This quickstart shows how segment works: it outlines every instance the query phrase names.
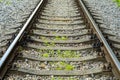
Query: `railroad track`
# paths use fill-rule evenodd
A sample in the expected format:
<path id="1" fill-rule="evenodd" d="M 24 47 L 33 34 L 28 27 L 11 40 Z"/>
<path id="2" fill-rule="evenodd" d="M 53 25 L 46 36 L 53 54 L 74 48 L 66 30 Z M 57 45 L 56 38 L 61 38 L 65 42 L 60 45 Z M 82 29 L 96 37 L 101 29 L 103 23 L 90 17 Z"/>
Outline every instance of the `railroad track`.
<path id="1" fill-rule="evenodd" d="M 0 79 L 3 80 L 13 80 L 11 79 L 19 80 L 17 79 L 26 80 L 88 80 L 101 80 L 99 79 L 105 80 L 109 79 L 114 80 L 120 79 L 120 65 L 118 59 L 114 53 L 114 52 L 110 47 L 97 25 L 89 13 L 82 1 L 76 0 L 41 0 L 40 2 L 31 15 L 19 33 L 15 38 L 5 53 L 2 57 L 0 63 Z"/>

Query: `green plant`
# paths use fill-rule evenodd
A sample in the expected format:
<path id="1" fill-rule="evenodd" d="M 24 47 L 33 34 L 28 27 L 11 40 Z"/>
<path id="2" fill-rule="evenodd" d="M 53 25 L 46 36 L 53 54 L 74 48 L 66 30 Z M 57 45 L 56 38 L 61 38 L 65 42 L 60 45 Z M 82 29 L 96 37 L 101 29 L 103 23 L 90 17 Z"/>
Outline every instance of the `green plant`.
<path id="1" fill-rule="evenodd" d="M 63 53 L 63 57 L 67 57 L 70 58 L 72 54 L 71 55 L 71 51 L 64 51 Z"/>
<path id="2" fill-rule="evenodd" d="M 64 36 L 60 37 L 62 36 L 57 36 L 56 35 L 55 40 L 68 40 L 68 37 Z"/>
<path id="3" fill-rule="evenodd" d="M 44 40 L 44 43 L 47 44 L 48 44 L 48 40 Z"/>
<path id="4" fill-rule="evenodd" d="M 0 0 L 0 3 L 4 1 L 2 0 Z"/>
<path id="5" fill-rule="evenodd" d="M 56 70 L 62 70 L 62 68 L 61 67 L 57 67 Z"/>
<path id="6" fill-rule="evenodd" d="M 49 53 L 53 58 L 54 54 L 54 50 L 49 50 Z"/>
<path id="7" fill-rule="evenodd" d="M 61 50 L 57 50 L 57 54 L 61 54 Z"/>
<path id="8" fill-rule="evenodd" d="M 55 43 L 53 41 L 50 45 L 53 47 L 55 47 Z"/>
<path id="9" fill-rule="evenodd" d="M 53 78 L 52 76 L 51 80 L 55 80 L 54 76 Z"/>
<path id="10" fill-rule="evenodd" d="M 69 64 L 65 62 L 59 62 L 55 64 L 57 65 L 56 71 L 57 70 L 73 70 L 74 68 L 74 66 Z"/>
<path id="11" fill-rule="evenodd" d="M 73 70 L 74 68 L 74 66 L 67 64 L 65 68 L 65 70 Z"/>
<path id="12" fill-rule="evenodd" d="M 58 56 L 58 57 L 62 57 L 61 50 L 57 50 L 56 52 Z"/>
<path id="13" fill-rule="evenodd" d="M 60 36 L 56 36 L 55 39 L 56 40 L 60 40 Z"/>
<path id="14" fill-rule="evenodd" d="M 76 54 L 76 52 L 74 51 L 63 51 L 62 57 L 67 58 L 79 57 L 80 55 L 81 54 Z"/>
<path id="15" fill-rule="evenodd" d="M 6 1 L 6 5 L 8 5 L 12 3 L 10 1 Z"/>
<path id="16" fill-rule="evenodd" d="M 113 2 L 116 2 L 119 8 L 120 6 L 120 0 L 113 0 Z"/>
<path id="17" fill-rule="evenodd" d="M 68 40 L 68 38 L 64 36 L 60 38 L 63 40 Z"/>
<path id="18" fill-rule="evenodd" d="M 41 56 L 48 58 L 50 56 L 48 55 L 50 54 L 46 53 Z"/>
<path id="19" fill-rule="evenodd" d="M 59 62 L 55 63 L 56 67 L 57 65 L 56 70 L 64 70 L 65 64 L 65 62 Z"/>
<path id="20" fill-rule="evenodd" d="M 63 78 L 59 77 L 55 80 L 65 80 Z"/>

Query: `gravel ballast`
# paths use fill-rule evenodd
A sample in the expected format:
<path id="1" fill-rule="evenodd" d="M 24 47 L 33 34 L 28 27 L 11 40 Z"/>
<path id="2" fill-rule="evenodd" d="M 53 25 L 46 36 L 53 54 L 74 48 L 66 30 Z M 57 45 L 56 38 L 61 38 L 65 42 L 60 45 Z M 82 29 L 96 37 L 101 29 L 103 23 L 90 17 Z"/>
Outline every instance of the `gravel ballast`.
<path id="1" fill-rule="evenodd" d="M 15 74 L 7 75 L 8 76 L 6 80 L 10 80 L 8 79 L 13 80 L 13 79 L 17 80 L 19 79 L 34 80 L 38 79 L 43 80 L 50 80 L 54 79 L 54 74 L 51 74 L 52 77 L 48 77 L 44 76 L 40 77 L 41 76 L 34 76 L 36 75 L 40 75 L 36 73 L 40 73 L 39 69 L 40 70 L 45 70 L 49 73 L 48 71 L 53 69 L 54 70 L 62 70 L 60 71 L 64 70 L 68 70 L 68 69 L 64 68 L 67 67 L 72 67 L 69 69 L 69 71 L 78 70 L 79 70 L 80 73 L 83 73 L 82 76 L 78 77 L 75 77 L 76 79 L 74 80 L 108 80 L 106 79 L 112 80 L 114 77 L 108 74 L 109 75 L 100 74 L 97 72 L 95 72 L 99 74 L 94 75 L 94 71 L 100 70 L 99 72 L 101 73 L 103 70 L 103 65 L 106 69 L 107 68 L 109 67 L 106 62 L 107 61 L 100 60 L 99 62 L 97 61 L 95 62 L 94 60 L 90 62 L 88 61 L 84 61 L 84 60 L 78 63 L 78 61 L 76 62 L 72 62 L 65 60 L 65 62 L 60 62 L 60 61 L 56 63 L 54 60 L 51 64 L 50 60 L 49 62 L 45 61 L 46 60 L 39 62 L 41 61 L 37 61 L 28 59 L 21 58 L 23 59 L 16 59 L 12 66 L 12 68 L 19 71 L 20 70 L 21 70 L 20 72 L 24 73 L 28 73 L 28 74 L 26 77 L 25 75 L 23 76 Z M 57 48 L 56 50 L 52 49 L 50 53 L 50 57 L 51 56 L 56 54 L 58 54 L 52 51 L 57 51 L 57 49 L 59 54 L 61 54 L 60 48 L 64 48 L 64 46 L 61 42 L 59 45 L 55 46 L 57 45 L 53 42 L 53 44 L 49 44 L 47 41 L 46 44 L 45 44 L 45 41 L 44 43 L 44 45 L 41 46 L 41 44 L 43 44 L 43 43 L 36 44 L 34 44 L 35 40 L 34 42 L 30 41 L 28 41 L 28 46 L 27 44 L 28 49 L 33 48 L 37 49 L 36 52 L 36 53 L 41 51 L 42 52 L 48 48 L 52 48 L 52 47 L 55 48 L 58 46 L 58 50 Z M 69 48 L 70 46 L 75 48 L 76 47 L 82 48 L 82 45 L 84 47 L 83 48 L 87 48 L 85 47 L 84 46 L 86 46 L 88 44 L 88 48 L 89 47 L 89 43 L 83 44 L 81 44 L 83 43 L 79 44 L 79 46 L 78 46 L 74 44 L 65 46 L 66 47 L 68 47 L 68 49 L 65 50 L 72 50 L 70 49 Z M 58 4 L 60 5 L 60 9 L 57 10 L 61 10 L 62 7 L 61 4 L 58 3 L 60 2 L 61 2 L 65 3 L 63 4 L 64 6 L 66 2 L 67 4 L 68 3 L 72 0 L 66 0 L 67 1 L 63 0 L 56 0 L 56 1 L 57 4 L 55 6 Z M 45 51 L 42 56 L 45 57 L 45 56 L 49 57 L 48 51 Z M 49 32 L 49 31 L 45 34 L 49 34 L 52 35 L 52 33 L 55 34 L 59 33 L 54 31 Z M 26 52 L 24 53 L 35 54 L 31 49 L 31 53 L 26 51 L 28 51 L 25 47 Z M 66 13 L 63 14 L 62 12 L 60 13 L 58 13 L 58 14 L 62 16 L 62 15 L 66 16 Z M 38 34 L 41 32 L 39 29 L 37 37 L 41 37 L 41 35 Z M 91 75 L 86 75 L 84 74 L 88 72 L 92 72 L 88 74 L 90 74 Z M 80 56 L 76 56 L 78 57 L 81 57 L 81 53 L 83 52 L 79 52 Z M 36 74 L 32 76 L 28 75 L 31 74 L 31 73 Z M 60 30 L 59 34 L 62 33 L 64 33 L 65 35 L 64 31 L 62 32 Z M 21 47 L 20 51 L 22 51 L 24 47 Z M 69 78 L 67 79 L 63 78 L 63 80 L 70 80 Z M 36 29 L 33 29 L 33 34 L 35 34 L 34 31 Z M 46 49 L 42 49 L 42 46 L 43 46 L 45 47 L 45 48 Z M 23 55 L 18 51 L 18 53 L 20 53 L 23 58 Z M 67 53 L 66 52 L 63 54 L 66 54 L 68 55 L 68 51 Z M 86 49 L 88 54 L 89 54 L 88 50 Z M 57 17 L 57 13 L 54 13 L 56 14 L 55 17 L 56 15 Z M 92 47 L 92 43 L 90 46 L 91 47 Z M 94 51 L 97 53 L 97 50 Z M 73 72 L 70 73 L 73 75 Z M 72 32 L 70 36 L 73 34 Z M 45 54 L 47 53 L 47 55 L 43 55 Z M 65 6 L 68 7 L 69 9 L 69 6 Z M 69 53 L 74 54 L 70 52 L 69 52 Z M 42 38 L 44 36 L 43 34 Z M 34 46 L 31 46 L 32 44 Z M 54 1 L 55 1 L 55 0 L 51 0 Z M 75 9 L 77 8 L 72 8 Z M 6 31 L 5 34 L 7 33 Z M 55 72 L 58 73 L 60 72 Z M 66 72 L 62 72 L 65 73 L 66 73 Z M 67 74 L 68 73 L 70 72 L 67 72 Z M 78 15 L 77 13 L 76 15 Z M 49 22 L 48 24 L 50 24 Z M 76 25 L 75 23 L 74 25 Z M 11 31 L 13 31 L 12 29 Z M 51 41 L 50 43 L 52 43 Z M 66 55 L 65 56 L 66 59 Z M 72 56 L 71 54 L 70 56 Z M 72 77 L 74 78 L 74 76 Z M 57 80 L 57 78 L 55 79 Z M 58 2 L 57 1 L 58 1 L 60 1 Z M 49 17 L 49 14 L 48 15 Z M 56 26 L 57 28 L 57 25 Z M 69 34 L 69 31 L 68 32 Z M 82 35 L 82 32 L 81 33 Z M 30 44 L 31 42 L 31 45 Z M 86 71 L 87 70 L 89 71 Z M 42 71 L 41 72 L 42 74 Z M 43 72 L 44 74 L 44 71 Z"/>
<path id="2" fill-rule="evenodd" d="M 103 21 L 107 28 L 111 29 L 112 32 L 116 34 L 116 37 L 119 37 L 120 35 L 119 31 L 120 33 L 120 7 L 118 7 L 116 3 L 113 2 L 113 0 L 83 0 L 86 1 L 89 5 L 90 7 L 91 5 L 92 9 L 93 9 L 102 16 L 103 17 L 101 17 Z"/>
<path id="3" fill-rule="evenodd" d="M 11 35 L 7 35 L 6 37 L 6 34 L 13 33 L 17 32 L 15 31 L 22 27 L 22 25 L 24 23 L 27 18 L 31 13 L 34 9 L 40 0 L 0 0 L 0 45 L 2 45 L 8 42 L 8 39 L 11 38 Z M 11 28 L 15 28 L 16 29 L 11 29 Z M 19 22 L 24 22 L 22 23 Z"/>
<path id="4" fill-rule="evenodd" d="M 28 17 L 31 12 L 32 12 L 34 7 L 35 7 L 39 0 L 31 0 L 33 1 L 27 0 L 0 0 L 0 44 L 5 43 L 7 43 L 6 38 L 8 39 L 8 36 L 4 36 L 9 33 L 14 33 L 22 24 L 23 23 L 19 23 L 23 21 L 24 21 L 26 17 Z M 118 8 L 118 6 L 111 0 L 84 0 L 88 2 L 90 6 L 93 6 L 91 7 L 97 11 L 95 12 L 98 12 L 102 17 L 103 21 L 107 28 L 108 26 L 113 32 L 114 33 L 115 33 L 117 38 L 118 37 L 120 36 L 119 30 L 120 32 L 120 23 L 119 25 L 120 19 L 120 8 Z M 17 29 L 11 29 L 9 28 L 14 28 L 13 27 Z M 17 26 L 18 28 L 16 28 Z M 1 42 L 2 41 L 4 42 Z"/>

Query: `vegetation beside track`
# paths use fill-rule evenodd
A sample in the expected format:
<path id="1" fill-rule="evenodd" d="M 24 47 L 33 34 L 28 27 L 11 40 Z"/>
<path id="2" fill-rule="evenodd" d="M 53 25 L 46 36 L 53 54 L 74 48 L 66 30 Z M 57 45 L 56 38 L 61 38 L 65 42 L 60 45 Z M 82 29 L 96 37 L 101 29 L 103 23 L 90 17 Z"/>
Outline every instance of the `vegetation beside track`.
<path id="1" fill-rule="evenodd" d="M 120 0 L 112 0 L 117 3 L 118 7 L 120 7 Z"/>

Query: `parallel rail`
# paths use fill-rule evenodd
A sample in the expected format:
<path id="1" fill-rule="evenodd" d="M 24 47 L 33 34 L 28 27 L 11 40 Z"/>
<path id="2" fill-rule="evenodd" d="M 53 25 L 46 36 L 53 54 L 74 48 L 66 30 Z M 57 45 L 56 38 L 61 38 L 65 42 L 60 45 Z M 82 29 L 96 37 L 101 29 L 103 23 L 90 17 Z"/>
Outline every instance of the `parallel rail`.
<path id="1" fill-rule="evenodd" d="M 40 9 L 43 4 L 45 4 L 45 1 L 47 0 L 40 0 L 39 4 L 37 5 L 35 9 L 30 16 L 26 22 L 23 27 L 20 31 L 16 37 L 10 45 L 4 54 L 0 61 L 0 79 L 2 80 L 4 76 L 7 71 L 7 70 L 10 66 L 9 65 L 15 56 L 15 54 L 10 54 L 13 53 L 14 50 L 16 46 L 20 41 L 22 37 L 23 37 L 25 33 L 28 28 L 29 26 L 30 28 L 30 24 L 32 24 L 33 19 L 34 19 L 38 16 L 36 16 L 39 12 Z"/>
<path id="2" fill-rule="evenodd" d="M 4 54 L 0 61 L 0 79 L 2 80 L 5 74 L 9 68 L 11 66 L 9 66 L 14 58 L 16 54 L 14 52 L 15 48 L 19 42 L 20 42 L 22 38 L 25 34 L 27 31 L 28 29 L 29 31 L 31 24 L 32 26 L 33 21 L 37 16 L 38 12 L 39 13 L 41 6 L 45 4 L 47 1 L 48 0 L 41 0 L 33 12 L 30 16 L 29 19 L 28 19 L 19 33 L 11 44 L 7 50 Z M 104 37 L 102 33 L 93 19 L 89 13 L 82 0 L 76 0 L 78 1 L 78 5 L 80 5 L 80 6 L 84 12 L 85 17 L 86 15 L 87 21 L 92 27 L 91 27 L 93 30 L 94 34 L 96 34 L 101 42 L 102 44 L 102 49 L 105 53 L 106 56 L 105 56 L 108 62 L 111 62 L 113 68 L 112 70 L 114 74 L 116 74 L 115 76 L 119 78 L 120 80 L 120 63 L 115 55 L 113 51 Z"/>
<path id="3" fill-rule="evenodd" d="M 82 0 L 79 0 L 82 7 L 86 14 L 85 13 L 86 17 L 89 17 L 86 19 L 90 19 L 87 21 L 90 21 L 90 25 L 94 26 L 92 27 L 95 32 L 95 33 L 98 37 L 100 41 L 104 44 L 103 47 L 105 49 L 102 49 L 107 53 L 105 54 L 111 58 L 107 60 L 109 61 L 107 62 L 111 62 L 114 67 L 113 69 L 115 69 L 112 71 L 117 73 L 117 78 L 118 76 L 120 80 L 120 63 L 115 54 L 106 40 L 103 35 L 98 26 L 95 22 L 91 16 L 89 12 L 85 6 L 85 5 Z M 106 52 L 106 51 L 107 51 L 108 52 Z M 108 57 L 107 56 L 107 58 L 108 58 Z"/>

